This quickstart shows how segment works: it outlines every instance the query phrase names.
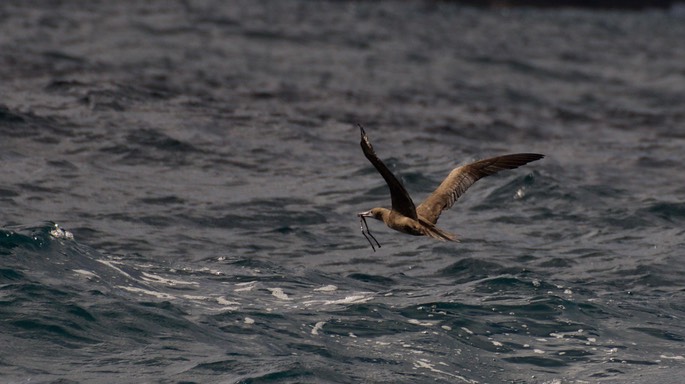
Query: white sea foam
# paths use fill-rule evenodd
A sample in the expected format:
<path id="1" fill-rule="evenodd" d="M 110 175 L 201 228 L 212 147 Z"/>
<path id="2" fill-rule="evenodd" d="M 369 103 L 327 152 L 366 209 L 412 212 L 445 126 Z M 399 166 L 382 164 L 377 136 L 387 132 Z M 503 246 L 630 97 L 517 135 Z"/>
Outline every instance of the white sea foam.
<path id="1" fill-rule="evenodd" d="M 420 320 L 414 319 L 409 319 L 407 322 L 411 324 L 418 325 L 426 327 L 430 327 L 437 323 L 438 322 L 430 322 L 426 321 L 422 322 Z"/>
<path id="2" fill-rule="evenodd" d="M 273 296 L 281 300 L 291 300 L 291 298 L 284 292 L 282 288 L 267 288 L 271 293 Z"/>
<path id="3" fill-rule="evenodd" d="M 164 284 L 169 286 L 188 285 L 196 286 L 199 285 L 197 282 L 191 282 L 166 278 L 146 272 L 141 272 L 142 276 L 141 279 L 148 282 Z"/>
<path id="4" fill-rule="evenodd" d="M 322 287 L 314 289 L 314 291 L 325 292 L 332 292 L 337 290 L 338 288 L 337 286 L 333 285 L 327 285 Z"/>
<path id="5" fill-rule="evenodd" d="M 88 279 L 100 279 L 100 277 L 96 274 L 90 271 L 80 269 L 76 269 L 72 271 L 80 275 L 82 275 Z"/>
<path id="6" fill-rule="evenodd" d="M 55 238 L 57 239 L 72 240 L 74 239 L 73 233 L 72 233 L 61 228 L 59 228 L 58 224 L 54 224 L 54 228 L 50 231 L 50 235 Z"/>
<path id="7" fill-rule="evenodd" d="M 322 330 L 324 325 L 327 323 L 323 321 L 316 323 L 311 332 L 312 335 L 318 335 L 320 330 Z"/>
<path id="8" fill-rule="evenodd" d="M 660 355 L 660 358 L 664 359 L 675 360 L 685 360 L 685 357 L 682 355 L 671 356 L 663 355 L 664 354 Z"/>
<path id="9" fill-rule="evenodd" d="M 226 299 L 222 297 L 217 297 L 216 300 L 217 303 L 223 306 L 236 306 L 240 305 L 240 303 L 235 301 L 231 301 Z"/>
<path id="10" fill-rule="evenodd" d="M 362 295 L 350 295 L 352 296 L 347 296 L 344 298 L 336 300 L 329 300 L 324 302 L 325 306 L 326 305 L 351 304 L 362 303 L 366 302 L 372 299 L 374 297 Z"/>
<path id="11" fill-rule="evenodd" d="M 137 293 L 141 295 L 147 295 L 155 297 L 160 299 L 169 300 L 174 299 L 177 297 L 172 295 L 160 292 L 153 291 L 141 288 L 136 287 L 122 286 L 118 286 L 116 287 L 133 293 Z"/>
<path id="12" fill-rule="evenodd" d="M 117 263 L 112 261 L 106 260 L 101 260 L 97 259 L 95 260 L 115 270 L 126 277 L 131 279 L 135 279 L 133 277 L 121 269 L 117 267 L 113 264 Z"/>
<path id="13" fill-rule="evenodd" d="M 424 359 L 420 359 L 414 362 L 414 368 L 420 368 L 427 369 L 435 373 L 439 373 L 462 381 L 466 383 L 472 383 L 474 384 L 479 382 L 477 381 L 468 379 L 460 375 L 448 372 L 435 368 L 434 364 L 431 364 L 428 360 Z"/>
<path id="14" fill-rule="evenodd" d="M 251 282 L 236 283 L 235 285 L 241 287 L 239 288 L 235 288 L 234 291 L 237 292 L 242 292 L 251 291 L 255 286 L 256 282 L 254 281 L 249 281 Z"/>

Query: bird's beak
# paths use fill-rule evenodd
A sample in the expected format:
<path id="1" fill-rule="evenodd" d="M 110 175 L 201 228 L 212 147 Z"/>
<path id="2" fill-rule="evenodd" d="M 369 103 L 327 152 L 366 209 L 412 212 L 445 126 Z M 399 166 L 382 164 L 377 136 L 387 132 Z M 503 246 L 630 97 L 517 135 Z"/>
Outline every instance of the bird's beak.
<path id="1" fill-rule="evenodd" d="M 374 217 L 370 209 L 369 211 L 361 212 L 356 215 L 359 217 Z"/>

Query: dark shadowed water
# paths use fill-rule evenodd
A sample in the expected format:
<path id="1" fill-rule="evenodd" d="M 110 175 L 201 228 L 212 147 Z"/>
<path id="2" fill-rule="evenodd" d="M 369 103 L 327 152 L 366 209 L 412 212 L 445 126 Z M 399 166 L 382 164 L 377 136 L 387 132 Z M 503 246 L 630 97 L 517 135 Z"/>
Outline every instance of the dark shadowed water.
<path id="1" fill-rule="evenodd" d="M 557 10 L 480 10 L 433 2 L 263 1 L 2 1 L 0 12 L 0 383 L 681 383 L 685 370 L 685 22 L 682 12 L 652 11 L 634 13 Z M 420 202 L 457 163 L 518 151 L 545 153 L 546 159 L 479 181 L 438 223 L 460 237 L 460 244 L 402 235 L 375 221 L 368 223 L 383 247 L 374 253 L 361 234 L 355 212 L 390 204 L 386 185 L 361 152 L 356 121 L 364 124 L 377 152 Z"/>

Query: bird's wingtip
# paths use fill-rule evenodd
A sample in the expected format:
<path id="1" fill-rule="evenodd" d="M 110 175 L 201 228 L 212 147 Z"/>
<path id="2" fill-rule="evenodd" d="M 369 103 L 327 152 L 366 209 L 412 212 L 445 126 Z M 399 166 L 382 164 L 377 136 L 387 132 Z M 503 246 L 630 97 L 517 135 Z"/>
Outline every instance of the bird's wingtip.
<path id="1" fill-rule="evenodd" d="M 545 154 L 537 153 L 527 153 L 523 155 L 525 155 L 530 158 L 530 161 L 534 161 L 539 160 L 543 158 L 545 158 L 546 155 Z"/>

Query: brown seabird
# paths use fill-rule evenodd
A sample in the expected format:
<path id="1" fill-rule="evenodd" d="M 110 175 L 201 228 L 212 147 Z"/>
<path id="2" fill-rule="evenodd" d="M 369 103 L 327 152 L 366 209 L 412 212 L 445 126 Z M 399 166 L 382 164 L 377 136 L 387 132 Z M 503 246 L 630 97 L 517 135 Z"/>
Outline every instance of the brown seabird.
<path id="1" fill-rule="evenodd" d="M 417 207 L 415 205 L 406 189 L 394 175 L 377 156 L 362 126 L 358 125 L 361 132 L 361 146 L 364 154 L 385 180 L 390 190 L 392 209 L 378 207 L 356 214 L 365 225 L 365 218 L 370 217 L 383 221 L 388 227 L 401 232 L 418 236 L 428 236 L 443 241 L 458 241 L 455 236 L 437 227 L 436 223 L 442 211 L 450 208 L 465 191 L 479 179 L 507 169 L 513 169 L 533 161 L 541 159 L 545 155 L 533 153 L 522 153 L 499 156 L 473 162 L 453 169 L 445 179 L 431 195 Z M 369 231 L 367 225 L 365 230 L 362 224 L 362 232 L 375 251 L 373 244 L 366 234 L 371 236 L 379 247 L 381 246 Z"/>

